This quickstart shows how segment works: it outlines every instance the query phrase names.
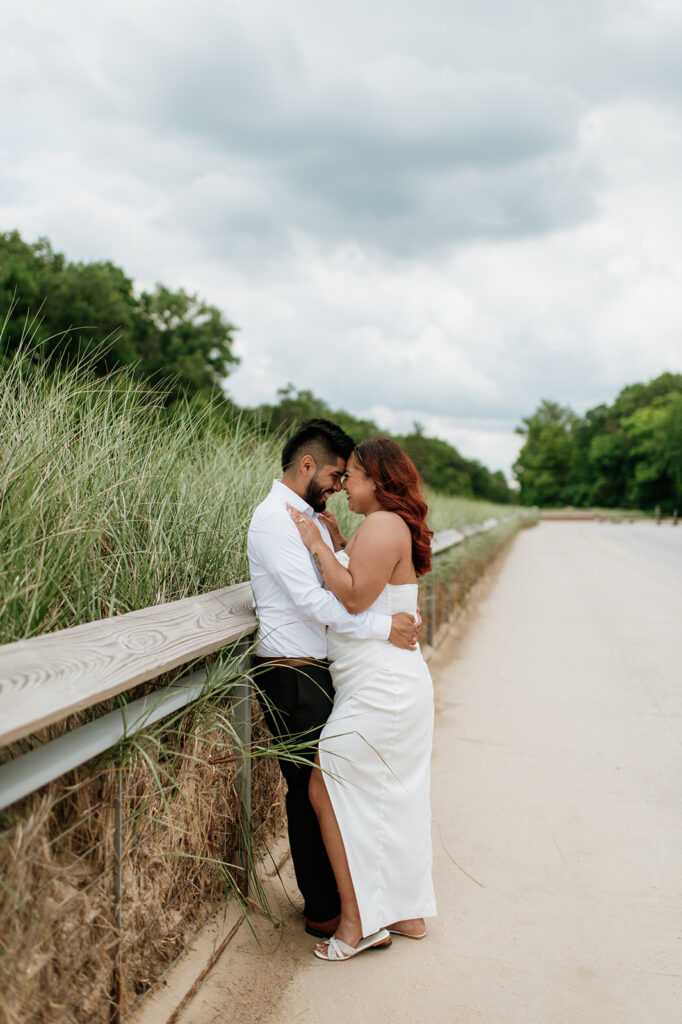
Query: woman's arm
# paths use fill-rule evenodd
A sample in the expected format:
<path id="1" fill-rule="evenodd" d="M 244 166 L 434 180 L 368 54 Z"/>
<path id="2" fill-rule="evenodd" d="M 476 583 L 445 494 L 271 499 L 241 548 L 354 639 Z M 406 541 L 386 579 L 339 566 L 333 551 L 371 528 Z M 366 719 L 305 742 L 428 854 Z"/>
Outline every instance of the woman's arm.
<path id="1" fill-rule="evenodd" d="M 306 516 L 288 505 L 290 514 L 325 584 L 351 614 L 366 610 L 374 602 L 390 579 L 404 551 L 407 526 L 396 514 L 381 511 L 373 513 L 365 519 L 354 536 L 352 556 L 348 570 L 341 565 L 323 539 L 317 526 Z"/>

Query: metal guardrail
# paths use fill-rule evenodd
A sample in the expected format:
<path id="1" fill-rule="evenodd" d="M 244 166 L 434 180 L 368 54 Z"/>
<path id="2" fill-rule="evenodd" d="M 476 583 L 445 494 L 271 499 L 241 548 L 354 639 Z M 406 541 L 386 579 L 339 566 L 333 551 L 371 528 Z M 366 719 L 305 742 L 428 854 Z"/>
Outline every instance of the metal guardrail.
<path id="1" fill-rule="evenodd" d="M 242 891 L 247 892 L 251 856 L 248 824 L 251 810 L 251 710 L 250 645 L 257 623 L 251 607 L 251 584 L 242 584 L 212 593 L 0 647 L 0 743 L 14 741 L 81 708 L 86 708 L 198 656 L 230 646 L 237 658 L 230 663 L 237 678 L 232 696 L 232 721 L 238 749 L 242 752 L 237 778 L 237 797 L 248 827 L 242 828 L 238 854 Z M 0 811 L 9 808 L 18 801 L 113 748 L 117 743 L 193 704 L 204 694 L 210 670 L 201 668 L 176 681 L 0 765 Z M 124 888 L 123 869 L 125 853 L 124 833 L 129 821 L 122 812 L 121 777 L 119 773 L 113 799 L 113 861 L 109 868 L 118 937 L 116 948 L 120 951 L 122 923 L 121 911 Z M 436 558 L 474 534 L 488 531 L 503 522 L 494 518 L 435 534 L 432 545 Z M 435 644 L 435 587 L 429 588 L 428 640 Z M 113 989 L 110 1020 L 120 1020 L 117 994 Z M 80 1020 L 75 1006 L 63 1020 Z"/>

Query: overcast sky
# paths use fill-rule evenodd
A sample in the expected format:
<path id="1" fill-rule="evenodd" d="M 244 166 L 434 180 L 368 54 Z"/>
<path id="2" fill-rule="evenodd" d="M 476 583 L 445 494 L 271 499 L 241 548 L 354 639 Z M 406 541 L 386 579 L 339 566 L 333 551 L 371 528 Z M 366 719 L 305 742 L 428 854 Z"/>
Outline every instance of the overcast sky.
<path id="1" fill-rule="evenodd" d="M 0 16 L 0 230 L 18 229 L 29 242 L 45 234 L 70 260 L 112 259 L 144 288 L 162 283 L 200 293 L 239 327 L 237 349 L 243 364 L 228 380 L 228 392 L 243 406 L 271 400 L 289 382 L 392 430 L 408 429 L 414 420 L 488 466 L 509 472 L 520 442 L 513 428 L 546 397 L 571 405 L 577 413 L 614 397 L 623 385 L 682 368 L 682 3 L 678 0 L 442 0 L 250 1 L 156 0 L 4 0 Z"/>

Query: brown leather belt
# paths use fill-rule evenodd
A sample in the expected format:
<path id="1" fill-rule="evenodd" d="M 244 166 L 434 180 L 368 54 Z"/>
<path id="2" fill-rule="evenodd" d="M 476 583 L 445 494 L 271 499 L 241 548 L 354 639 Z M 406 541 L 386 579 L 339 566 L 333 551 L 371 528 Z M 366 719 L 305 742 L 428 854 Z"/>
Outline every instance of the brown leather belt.
<path id="1" fill-rule="evenodd" d="M 258 665 L 263 665 L 287 667 L 293 667 L 317 665 L 322 666 L 327 666 L 329 662 L 325 659 L 320 659 L 309 657 L 292 657 L 274 656 L 270 657 L 254 655 L 254 662 Z"/>

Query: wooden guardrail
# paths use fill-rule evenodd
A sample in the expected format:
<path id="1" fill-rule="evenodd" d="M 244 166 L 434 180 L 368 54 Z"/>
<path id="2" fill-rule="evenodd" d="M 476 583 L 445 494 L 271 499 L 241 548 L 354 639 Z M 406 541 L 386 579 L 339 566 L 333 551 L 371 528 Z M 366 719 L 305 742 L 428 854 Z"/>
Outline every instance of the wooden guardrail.
<path id="1" fill-rule="evenodd" d="M 0 647 L 0 745 L 6 745 L 66 716 L 128 690 L 134 686 L 233 643 L 254 631 L 256 625 L 251 586 L 248 582 L 200 595 L 89 623 Z"/>

